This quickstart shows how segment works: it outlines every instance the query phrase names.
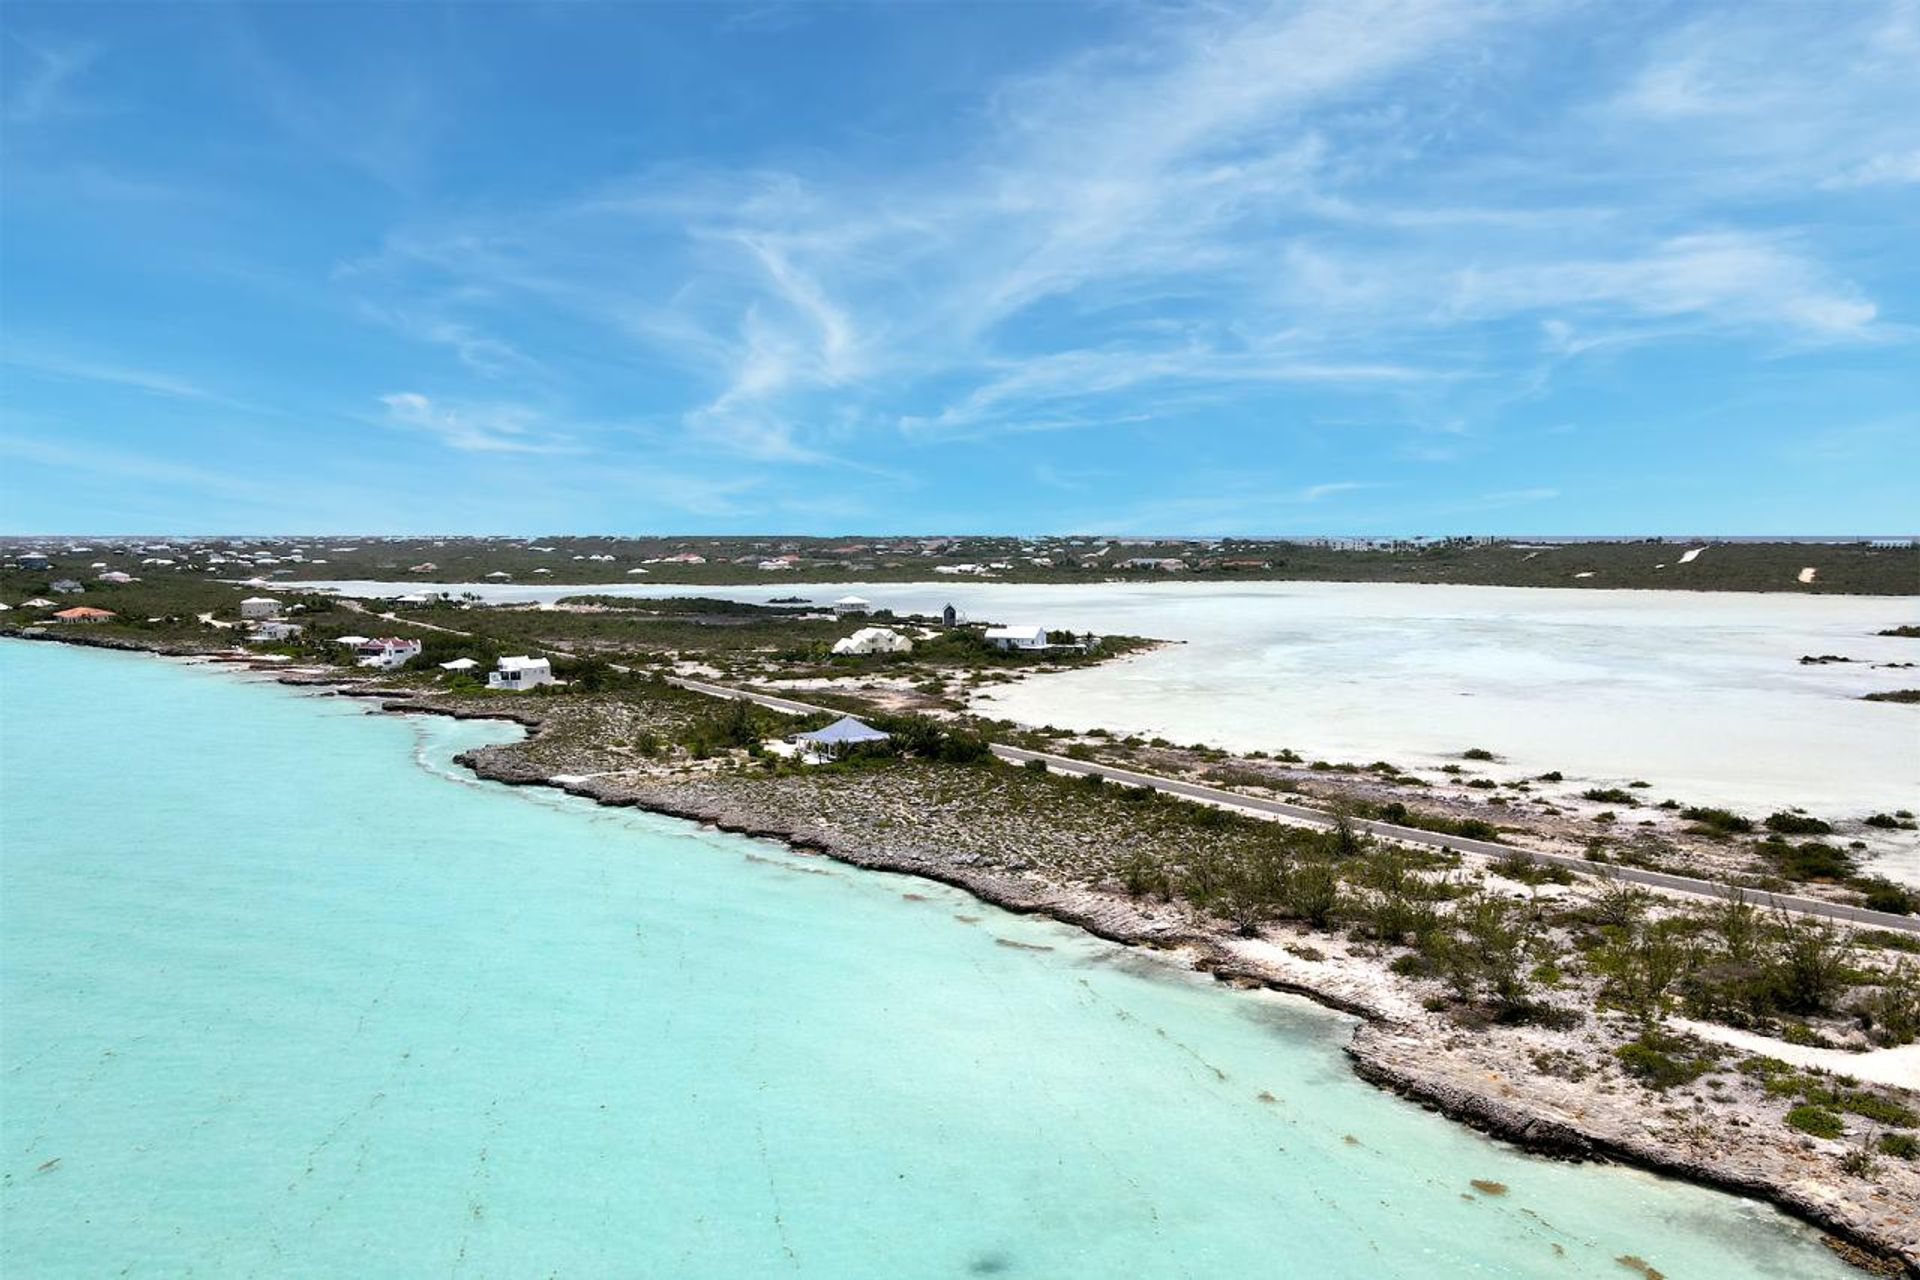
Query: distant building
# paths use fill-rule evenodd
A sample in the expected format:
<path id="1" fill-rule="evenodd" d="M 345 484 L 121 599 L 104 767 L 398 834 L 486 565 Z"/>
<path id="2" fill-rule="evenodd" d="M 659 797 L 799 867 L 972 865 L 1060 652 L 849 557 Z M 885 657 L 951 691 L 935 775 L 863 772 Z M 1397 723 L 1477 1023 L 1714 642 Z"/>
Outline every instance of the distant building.
<path id="1" fill-rule="evenodd" d="M 984 637 L 989 644 L 1000 649 L 1010 651 L 1027 651 L 1044 650 L 1048 645 L 1046 627 L 1035 625 L 1019 625 L 1015 626 L 988 628 Z"/>
<path id="2" fill-rule="evenodd" d="M 1185 560 L 1177 558 L 1136 557 L 1121 561 L 1119 567 L 1123 569 L 1136 570 L 1153 570 L 1165 572 L 1177 572 L 1187 570 L 1189 566 Z"/>
<path id="3" fill-rule="evenodd" d="M 240 616 L 248 620 L 270 619 L 278 616 L 281 610 L 281 602 L 277 599 L 265 597 L 251 597 L 241 601 L 239 606 Z"/>
<path id="4" fill-rule="evenodd" d="M 913 647 L 913 642 L 907 637 L 889 628 L 869 627 L 855 631 L 852 635 L 836 641 L 832 647 L 832 653 L 836 655 L 864 655 L 909 652 Z"/>
<path id="5" fill-rule="evenodd" d="M 32 570 L 47 570 L 51 564 L 49 557 L 43 553 L 33 552 L 22 552 L 18 557 L 18 564 L 21 569 Z"/>
<path id="6" fill-rule="evenodd" d="M 471 671 L 480 665 L 477 661 L 471 658 L 462 657 L 438 664 L 440 669 L 457 673 Z"/>
<path id="7" fill-rule="evenodd" d="M 488 688 L 493 690 L 520 691 L 555 683 L 549 659 L 526 656 L 500 657 L 497 669 L 488 675 Z"/>
<path id="8" fill-rule="evenodd" d="M 83 593 L 85 589 L 82 583 L 72 579 L 62 579 L 51 583 L 50 590 L 56 594 L 76 594 Z"/>
<path id="9" fill-rule="evenodd" d="M 59 622 L 102 623 L 109 621 L 117 615 L 112 611 L 84 606 L 77 606 L 58 611 L 52 617 Z"/>
<path id="10" fill-rule="evenodd" d="M 871 611 L 872 606 L 870 601 L 854 595 L 848 595 L 834 601 L 833 610 L 837 616 L 862 615 Z"/>
<path id="11" fill-rule="evenodd" d="M 941 616 L 943 626 L 949 628 L 956 626 L 959 620 L 958 610 L 949 602 L 943 609 Z"/>
<path id="12" fill-rule="evenodd" d="M 114 584 L 126 584 L 135 580 L 133 576 L 122 571 L 115 570 L 99 574 L 99 581 Z"/>
<path id="13" fill-rule="evenodd" d="M 292 623 L 272 619 L 261 621 L 255 624 L 249 634 L 249 639 L 254 642 L 276 643 L 286 641 L 300 634 L 302 627 Z"/>

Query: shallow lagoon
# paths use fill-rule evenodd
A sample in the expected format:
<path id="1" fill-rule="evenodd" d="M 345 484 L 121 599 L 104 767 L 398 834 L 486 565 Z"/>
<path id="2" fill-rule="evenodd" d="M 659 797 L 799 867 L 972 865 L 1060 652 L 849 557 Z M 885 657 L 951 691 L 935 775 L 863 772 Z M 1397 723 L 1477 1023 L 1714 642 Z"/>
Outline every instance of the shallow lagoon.
<path id="1" fill-rule="evenodd" d="M 1646 779 L 1662 797 L 1756 813 L 1797 805 L 1841 821 L 1920 804 L 1920 709 L 1859 700 L 1862 693 L 1920 685 L 1920 671 L 1887 665 L 1920 661 L 1920 641 L 1873 634 L 1920 617 L 1920 600 L 1905 598 L 1372 584 L 1169 582 L 1058 587 L 959 581 L 939 584 L 765 585 L 750 588 L 494 585 L 449 587 L 500 600 L 542 599 L 597 590 L 638 596 L 702 594 L 754 601 L 795 594 L 828 601 L 851 590 L 888 609 L 935 613 L 948 601 L 975 618 L 1181 641 L 1127 661 L 990 689 L 977 710 L 1024 723 L 1121 730 L 1242 750 L 1295 749 L 1311 759 L 1435 766 L 1479 746 L 1503 757 L 1489 772 L 1514 778 L 1561 770 L 1571 790 Z M 1920 885 L 1920 836 L 1868 832 L 1873 870 Z M 419 589 L 388 584 L 340 582 L 341 589 L 364 594 Z M 1800 656 L 1832 653 L 1855 662 L 1802 666 Z"/>
<path id="2" fill-rule="evenodd" d="M 1 646 L 1 844 L 0 1271 L 31 1276 L 164 1275 L 1187 1276 L 1620 1276 L 1616 1256 L 1636 1253 L 1671 1277 L 1847 1276 L 1809 1231 L 1756 1204 L 1626 1170 L 1567 1166 L 1522 1156 L 1358 1082 L 1338 1053 L 1351 1022 L 1288 997 L 1230 991 L 1058 926 L 994 911 L 942 887 L 855 870 L 663 819 L 474 782 L 449 759 L 500 727 L 367 715 L 364 706 L 156 659 L 12 642 Z M 1474 1195 L 1471 1178 L 1507 1183 L 1506 1197 Z"/>

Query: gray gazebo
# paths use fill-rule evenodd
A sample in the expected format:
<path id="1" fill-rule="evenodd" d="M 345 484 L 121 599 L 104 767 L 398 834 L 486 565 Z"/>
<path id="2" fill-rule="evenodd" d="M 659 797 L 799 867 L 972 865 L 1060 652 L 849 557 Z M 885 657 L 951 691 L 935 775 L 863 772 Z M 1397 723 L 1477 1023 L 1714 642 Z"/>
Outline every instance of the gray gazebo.
<path id="1" fill-rule="evenodd" d="M 844 717 L 821 729 L 794 735 L 792 741 L 812 748 L 826 755 L 837 755 L 851 747 L 867 743 L 888 741 L 890 735 L 850 716 Z"/>

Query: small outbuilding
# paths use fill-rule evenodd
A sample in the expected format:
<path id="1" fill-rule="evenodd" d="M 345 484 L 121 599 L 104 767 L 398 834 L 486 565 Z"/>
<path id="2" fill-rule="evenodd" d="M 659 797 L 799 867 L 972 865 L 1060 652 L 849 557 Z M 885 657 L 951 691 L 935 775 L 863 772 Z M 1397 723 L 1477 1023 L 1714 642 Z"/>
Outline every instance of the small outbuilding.
<path id="1" fill-rule="evenodd" d="M 888 741 L 891 735 L 850 716 L 844 717 L 819 730 L 793 735 L 790 740 L 798 746 L 817 755 L 833 758 L 856 746 Z"/>
<path id="2" fill-rule="evenodd" d="M 471 671 L 481 665 L 475 660 L 470 658 L 462 657 L 438 664 L 440 669 L 455 673 Z"/>

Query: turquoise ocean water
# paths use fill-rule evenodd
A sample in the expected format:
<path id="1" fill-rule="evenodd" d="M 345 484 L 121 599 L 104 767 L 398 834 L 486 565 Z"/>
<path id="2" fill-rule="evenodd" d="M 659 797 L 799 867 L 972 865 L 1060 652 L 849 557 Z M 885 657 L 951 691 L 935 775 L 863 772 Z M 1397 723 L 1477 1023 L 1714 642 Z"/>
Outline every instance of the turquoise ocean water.
<path id="1" fill-rule="evenodd" d="M 1848 1276 L 1806 1229 L 1759 1205 L 1627 1170 L 1555 1164 L 1516 1153 L 1356 1081 L 1339 1054 L 1352 1022 L 1283 996 L 1234 992 L 1052 924 L 1009 916 L 939 886 L 855 871 L 780 848 L 556 795 L 475 783 L 449 759 L 502 727 L 368 715 L 362 705 L 145 657 L 0 641 L 0 1271 L 9 1276 L 958 1277 L 1621 1277 L 1620 1255 L 1637 1254 L 1672 1279 Z M 1505 1197 L 1474 1195 L 1474 1177 L 1508 1184 Z"/>

